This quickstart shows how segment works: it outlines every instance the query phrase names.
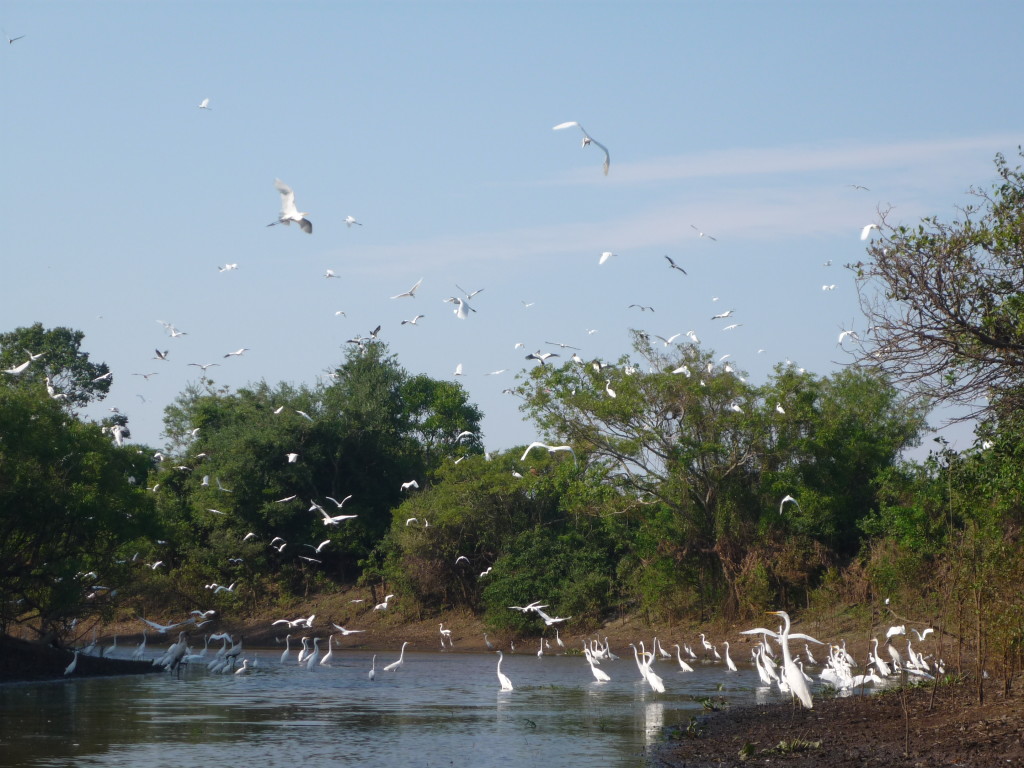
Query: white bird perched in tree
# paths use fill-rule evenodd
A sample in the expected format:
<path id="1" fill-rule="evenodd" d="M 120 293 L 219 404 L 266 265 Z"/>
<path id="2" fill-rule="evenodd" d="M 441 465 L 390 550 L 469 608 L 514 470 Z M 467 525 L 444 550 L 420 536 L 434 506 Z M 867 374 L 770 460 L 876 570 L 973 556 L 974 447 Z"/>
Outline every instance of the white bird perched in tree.
<path id="1" fill-rule="evenodd" d="M 863 241 L 867 240 L 869 237 L 872 229 L 879 229 L 878 225 L 872 223 L 864 226 L 861 231 L 860 236 L 860 240 Z"/>
<path id="2" fill-rule="evenodd" d="M 781 415 L 785 415 L 786 412 L 781 403 L 777 403 L 775 407 L 775 411 Z"/>
<path id="3" fill-rule="evenodd" d="M 390 297 L 392 299 L 396 299 L 404 297 L 408 297 L 415 298 L 415 295 L 423 280 L 421 277 L 411 288 L 406 291 Z"/>
<path id="4" fill-rule="evenodd" d="M 790 502 L 794 504 L 802 511 L 802 507 L 800 507 L 799 502 L 795 498 L 788 494 L 782 498 L 779 505 L 779 514 L 782 514 L 784 504 L 788 503 Z"/>
<path id="5" fill-rule="evenodd" d="M 591 137 L 579 122 L 575 121 L 570 121 L 561 123 L 553 127 L 553 130 L 561 130 L 573 127 L 578 127 L 583 134 L 583 138 L 581 142 L 581 147 L 586 147 L 591 144 L 594 144 L 604 152 L 605 158 L 603 165 L 603 172 L 607 177 L 610 166 L 610 155 L 607 148 L 602 144 Z"/>
<path id="6" fill-rule="evenodd" d="M 616 398 L 617 396 L 616 392 L 610 387 L 610 378 L 606 380 L 606 386 L 605 390 L 607 395 L 612 398 Z"/>
<path id="7" fill-rule="evenodd" d="M 208 97 L 203 99 L 197 106 L 200 109 L 209 110 L 212 108 L 209 106 L 210 100 Z"/>
<path id="8" fill-rule="evenodd" d="M 309 213 L 300 211 L 296 208 L 294 191 L 286 184 L 279 179 L 275 179 L 274 185 L 281 195 L 281 203 L 282 207 L 277 221 L 266 226 L 273 226 L 279 223 L 289 225 L 293 222 L 297 223 L 302 230 L 308 234 L 312 234 L 312 224 L 306 217 Z"/>

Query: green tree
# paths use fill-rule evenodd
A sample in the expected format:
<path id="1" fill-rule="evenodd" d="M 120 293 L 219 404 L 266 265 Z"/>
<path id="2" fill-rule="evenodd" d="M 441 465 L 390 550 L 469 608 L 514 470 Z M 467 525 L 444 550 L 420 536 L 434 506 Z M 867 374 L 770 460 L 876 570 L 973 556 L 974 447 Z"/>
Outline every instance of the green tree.
<path id="1" fill-rule="evenodd" d="M 0 591 L 5 596 L 0 609 L 0 631 L 5 631 L 13 621 L 26 621 L 45 638 L 64 637 L 74 619 L 86 618 L 109 606 L 112 593 L 130 578 L 122 547 L 153 530 L 151 500 L 143 484 L 150 460 L 134 448 L 117 448 L 98 425 L 79 421 L 37 387 L 0 387 L 0 572 Z"/>
<path id="2" fill-rule="evenodd" d="M 18 374 L 4 374 L 8 384 L 43 388 L 47 377 L 61 403 L 74 410 L 83 407 L 93 400 L 102 400 L 109 391 L 112 378 L 107 364 L 90 362 L 88 353 L 80 351 L 84 333 L 63 327 L 44 329 L 41 323 L 0 334 L 0 369 L 9 370 L 31 360 L 26 368 Z"/>

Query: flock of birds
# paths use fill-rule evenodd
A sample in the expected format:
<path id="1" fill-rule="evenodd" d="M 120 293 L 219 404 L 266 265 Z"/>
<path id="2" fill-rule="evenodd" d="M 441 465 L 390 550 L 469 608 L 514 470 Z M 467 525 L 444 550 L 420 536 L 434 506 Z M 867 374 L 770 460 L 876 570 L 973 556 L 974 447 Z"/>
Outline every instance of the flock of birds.
<path id="1" fill-rule="evenodd" d="M 791 619 L 786 611 L 770 611 L 783 622 L 777 629 L 758 627 L 742 631 L 741 635 L 758 638 L 750 648 L 751 664 L 763 687 L 775 688 L 805 708 L 813 708 L 811 686 L 818 683 L 842 692 L 871 686 L 880 687 L 912 677 L 926 680 L 945 673 L 944 662 L 913 647 L 906 625 L 891 626 L 887 631 L 882 654 L 877 636 L 862 667 L 847 650 L 845 641 L 829 645 L 807 634 L 791 632 Z M 649 651 L 643 641 L 628 643 L 642 683 L 656 693 L 666 693 L 665 678 L 656 671 L 658 661 L 679 670 L 679 674 L 694 673 L 694 664 L 722 664 L 728 675 L 739 671 L 727 640 L 715 645 L 702 633 L 697 644 L 673 643 L 674 656 L 654 637 Z M 152 664 L 172 673 L 188 666 L 204 666 L 209 673 L 244 675 L 260 669 L 258 655 L 243 657 L 243 641 L 225 632 L 204 635 L 204 647 L 197 651 L 188 645 L 189 629 L 180 630 L 177 640 L 152 660 Z M 300 638 L 290 632 L 285 636 L 285 647 L 277 663 L 282 666 L 293 664 L 310 672 L 333 665 L 337 638 L 366 632 L 331 623 L 327 633 L 326 654 L 321 646 L 324 637 L 316 631 L 316 615 L 291 619 L 278 619 L 271 624 L 304 633 Z M 581 639 L 581 652 L 570 651 L 557 627 L 572 617 L 552 617 L 543 610 L 549 606 L 536 601 L 524 606 L 508 606 L 512 610 L 535 614 L 548 627 L 554 627 L 556 649 L 543 634 L 538 638 L 537 658 L 549 653 L 582 655 L 597 685 L 613 680 L 607 669 L 620 658 L 612 651 L 608 638 Z M 165 625 L 139 618 L 161 635 L 183 626 L 202 627 L 213 619 L 216 611 L 195 611 L 181 622 Z M 110 647 L 98 647 L 94 630 L 92 642 L 83 649 L 76 649 L 64 675 L 74 674 L 80 653 L 111 657 L 117 649 L 117 636 Z M 513 691 L 515 687 L 509 676 L 501 671 L 505 654 L 484 632 L 483 640 L 487 650 L 498 655 L 496 671 L 500 691 Z M 381 667 L 381 672 L 395 672 L 403 668 L 409 640 L 402 644 L 397 659 Z M 455 648 L 451 629 L 439 623 L 440 650 Z M 136 660 L 147 659 L 147 630 L 129 658 Z M 920 647 L 934 630 L 928 627 L 922 631 L 912 629 Z M 367 677 L 371 682 L 377 678 L 377 655 L 373 655 Z M 811 644 L 824 648 L 821 662 L 816 660 Z M 790 643 L 803 640 L 803 650 L 794 653 Z M 294 638 L 302 642 L 294 656 L 290 641 Z M 906 639 L 902 652 L 894 643 L 900 636 Z M 210 642 L 220 642 L 222 647 L 210 653 Z M 374 609 L 385 609 L 392 594 Z M 517 653 L 514 640 L 509 641 L 509 653 Z"/>

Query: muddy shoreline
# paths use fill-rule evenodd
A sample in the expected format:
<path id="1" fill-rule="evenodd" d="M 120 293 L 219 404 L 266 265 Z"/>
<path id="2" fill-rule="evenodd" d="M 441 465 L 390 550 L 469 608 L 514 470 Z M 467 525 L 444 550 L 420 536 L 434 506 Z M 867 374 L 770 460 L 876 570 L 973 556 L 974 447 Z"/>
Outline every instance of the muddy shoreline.
<path id="1" fill-rule="evenodd" d="M 661 768 L 725 768 L 730 766 L 783 765 L 792 768 L 857 768 L 879 766 L 927 768 L 942 766 L 970 766 L 974 768 L 1024 765 L 1024 697 L 1001 698 L 990 692 L 986 704 L 977 705 L 973 685 L 961 684 L 940 685 L 933 697 L 931 687 L 894 690 L 880 694 L 839 698 L 817 697 L 813 711 L 784 704 L 739 706 L 696 718 L 689 726 L 668 734 L 668 742 L 649 753 L 649 764 Z"/>

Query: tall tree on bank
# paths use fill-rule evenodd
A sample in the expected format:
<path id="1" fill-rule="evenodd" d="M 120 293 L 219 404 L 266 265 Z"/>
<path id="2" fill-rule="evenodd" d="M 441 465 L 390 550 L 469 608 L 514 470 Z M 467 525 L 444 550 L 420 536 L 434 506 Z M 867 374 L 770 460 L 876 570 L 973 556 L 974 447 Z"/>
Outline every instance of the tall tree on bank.
<path id="1" fill-rule="evenodd" d="M 1024 405 L 1024 173 L 1019 166 L 1012 169 L 1001 154 L 994 161 L 1000 181 L 990 190 L 971 190 L 978 202 L 961 209 L 961 218 L 948 222 L 929 216 L 915 226 L 890 224 L 888 214 L 883 214 L 867 260 L 851 265 L 856 275 L 861 306 L 870 329 L 860 335 L 860 362 L 881 367 L 895 382 L 938 401 L 969 406 L 973 416 L 1001 405 L 1013 411 Z"/>

